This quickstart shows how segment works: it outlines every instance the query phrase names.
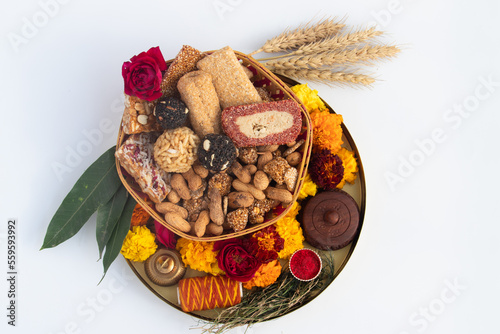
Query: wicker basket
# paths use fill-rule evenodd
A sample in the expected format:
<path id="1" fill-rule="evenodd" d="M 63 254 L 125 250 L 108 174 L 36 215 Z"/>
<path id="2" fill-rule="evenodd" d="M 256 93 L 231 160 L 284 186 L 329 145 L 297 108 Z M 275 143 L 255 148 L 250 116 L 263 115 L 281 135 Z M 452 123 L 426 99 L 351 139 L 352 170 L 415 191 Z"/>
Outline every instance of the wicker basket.
<path id="1" fill-rule="evenodd" d="M 242 231 L 229 233 L 226 230 L 222 235 L 198 237 L 185 233 L 170 225 L 165 221 L 163 215 L 155 210 L 154 205 L 142 191 L 135 181 L 120 165 L 118 161 L 116 163 L 118 174 L 123 184 L 136 201 L 141 204 L 148 213 L 157 221 L 176 234 L 182 237 L 194 240 L 203 241 L 214 241 L 237 237 L 252 233 L 273 224 L 287 213 L 291 208 L 292 204 L 296 201 L 306 175 L 312 147 L 312 129 L 310 116 L 300 101 L 291 90 L 288 86 L 262 65 L 250 56 L 239 52 L 235 51 L 237 57 L 243 65 L 250 69 L 254 74 L 252 81 L 255 86 L 265 88 L 271 95 L 274 100 L 292 99 L 299 103 L 301 107 L 303 116 L 303 128 L 305 132 L 305 143 L 301 146 L 301 150 L 303 157 L 298 169 L 298 179 L 293 194 L 293 200 L 288 206 L 280 215 L 264 221 L 263 223 L 249 226 Z M 128 137 L 123 131 L 122 126 L 120 126 L 117 144 L 117 150 Z M 215 51 L 209 51 L 205 54 L 210 54 Z M 173 60 L 167 61 L 169 65 Z"/>

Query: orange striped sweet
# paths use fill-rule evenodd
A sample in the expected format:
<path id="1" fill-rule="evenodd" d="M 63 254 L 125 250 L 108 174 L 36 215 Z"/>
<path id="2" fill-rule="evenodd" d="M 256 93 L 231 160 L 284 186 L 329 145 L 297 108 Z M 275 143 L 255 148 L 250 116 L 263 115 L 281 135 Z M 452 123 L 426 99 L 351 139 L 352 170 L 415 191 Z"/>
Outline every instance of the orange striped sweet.
<path id="1" fill-rule="evenodd" d="M 178 295 L 182 310 L 185 312 L 199 311 L 212 309 L 229 307 L 240 303 L 241 299 L 241 283 L 233 280 L 224 276 L 214 276 L 209 275 L 202 277 L 185 278 L 179 281 L 178 286 Z"/>

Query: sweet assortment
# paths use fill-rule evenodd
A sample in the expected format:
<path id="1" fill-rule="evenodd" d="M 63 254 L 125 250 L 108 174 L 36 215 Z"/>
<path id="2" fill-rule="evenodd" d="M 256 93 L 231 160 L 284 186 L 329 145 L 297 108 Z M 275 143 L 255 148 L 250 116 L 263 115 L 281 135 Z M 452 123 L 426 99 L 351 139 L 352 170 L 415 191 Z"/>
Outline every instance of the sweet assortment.
<path id="1" fill-rule="evenodd" d="M 160 86 L 162 95 L 153 100 L 159 94 L 142 94 L 149 97 L 149 101 L 137 102 L 130 97 L 125 113 L 136 103 L 140 110 L 154 110 L 148 116 L 148 131 L 156 130 L 157 137 L 142 137 L 149 140 L 147 145 L 149 164 L 157 166 L 165 183 L 162 195 L 150 199 L 157 203 L 165 201 L 181 208 L 190 208 L 188 215 L 184 217 L 176 212 L 164 212 L 166 207 L 156 208 L 169 226 L 179 231 L 198 237 L 215 236 L 243 231 L 247 225 L 263 223 L 266 219 L 265 215 L 278 205 L 288 206 L 292 201 L 299 177 L 298 166 L 304 156 L 300 152 L 293 166 L 284 158 L 291 149 L 298 150 L 305 141 L 297 138 L 303 133 L 302 109 L 296 101 L 289 99 L 273 101 L 270 93 L 263 87 L 256 88 L 252 80 L 254 73 L 239 62 L 237 56 L 229 46 L 207 55 L 189 46 L 184 46 L 164 72 L 160 83 L 151 83 L 152 87 Z M 202 210 L 194 209 L 194 200 L 201 205 L 207 205 L 209 221 L 202 224 L 196 220 Z M 160 58 L 158 49 L 154 48 L 155 62 Z M 130 175 L 147 174 L 147 169 Z M 125 115 L 122 126 L 127 126 Z M 146 194 L 152 193 L 141 187 Z M 132 60 L 130 66 L 137 66 Z M 137 81 L 131 80 L 129 84 L 133 84 Z M 263 102 L 262 95 L 267 102 Z"/>
<path id="2" fill-rule="evenodd" d="M 150 84 L 154 92 L 139 91 L 141 96 L 127 96 L 122 128 L 125 134 L 116 152 L 117 161 L 137 182 L 156 214 L 154 226 L 149 225 L 158 245 L 141 251 L 138 239 L 125 240 L 121 253 L 132 262 L 150 256 L 144 263 L 144 271 L 151 284 L 177 289 L 178 302 L 183 312 L 195 312 L 238 305 L 246 293 L 250 295 L 255 288 L 264 288 L 282 279 L 282 272 L 290 272 L 294 279 L 306 282 L 319 278 L 322 269 L 321 257 L 312 249 L 304 248 L 304 242 L 319 250 L 337 250 L 350 244 L 359 231 L 360 212 L 355 200 L 340 188 L 356 179 L 357 165 L 354 153 L 342 146 L 341 116 L 329 112 L 316 94 L 303 85 L 293 86 L 293 90 L 305 105 L 314 105 L 305 112 L 296 100 L 266 86 L 266 78 L 256 75 L 256 69 L 244 65 L 229 46 L 208 54 L 184 45 L 173 61 Z M 161 61 L 159 49 L 153 48 L 138 59 L 149 56 L 148 61 Z M 307 162 L 311 152 L 313 159 L 307 170 Z M 138 66 L 132 60 L 128 67 Z M 315 126 L 309 127 L 309 116 Z M 160 63 L 153 68 L 164 68 Z M 138 91 L 128 87 L 127 91 Z"/>

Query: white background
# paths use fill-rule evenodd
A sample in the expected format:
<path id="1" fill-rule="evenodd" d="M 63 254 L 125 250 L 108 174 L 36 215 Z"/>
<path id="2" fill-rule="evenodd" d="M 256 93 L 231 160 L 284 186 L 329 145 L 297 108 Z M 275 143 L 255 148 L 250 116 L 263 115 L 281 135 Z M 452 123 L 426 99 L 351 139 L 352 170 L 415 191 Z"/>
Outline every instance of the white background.
<path id="1" fill-rule="evenodd" d="M 6 268 L 6 225 L 9 218 L 18 218 L 18 304 L 16 328 L 7 325 L 7 281 L 0 274 L 0 318 L 2 333 L 137 333 L 142 332 L 199 333 L 196 320 L 164 304 L 136 279 L 120 256 L 105 279 L 98 287 L 102 272 L 94 236 L 95 215 L 76 237 L 53 249 L 39 251 L 48 222 L 70 188 L 87 167 L 108 148 L 114 145 L 122 110 L 121 100 L 123 85 L 120 66 L 133 55 L 159 45 L 166 59 L 173 58 L 184 43 L 205 51 L 228 46 L 248 54 L 285 29 L 324 16 L 346 16 L 351 27 L 375 23 L 387 33 L 385 41 L 401 44 L 403 51 L 395 60 L 371 68 L 379 80 L 372 88 L 332 87 L 309 83 L 343 118 L 358 147 L 366 172 L 368 199 L 363 230 L 352 258 L 335 283 L 311 303 L 292 314 L 251 328 L 247 333 L 295 333 L 312 332 L 408 334 L 419 333 L 498 333 L 499 255 L 498 193 L 500 161 L 498 150 L 500 115 L 500 50 L 498 39 L 500 6 L 498 1 L 432 1 L 428 0 L 326 1 L 211 0 L 199 1 L 52 1 L 51 17 L 44 21 L 43 1 L 27 0 L 0 2 L 0 63 L 1 127 L 0 268 Z M 88 147 L 87 135 L 109 119 L 114 125 L 112 131 L 99 130 L 103 138 Z M 68 165 L 70 150 L 86 152 Z M 18 46 L 9 41 L 13 34 L 26 39 Z M 68 167 L 62 175 L 53 169 L 58 163 Z M 386 175 L 404 175 L 391 185 Z M 436 131 L 441 133 L 438 142 L 429 143 Z M 39 24 L 35 31 L 24 27 L 28 24 Z M 453 112 L 461 107 L 464 117 Z"/>

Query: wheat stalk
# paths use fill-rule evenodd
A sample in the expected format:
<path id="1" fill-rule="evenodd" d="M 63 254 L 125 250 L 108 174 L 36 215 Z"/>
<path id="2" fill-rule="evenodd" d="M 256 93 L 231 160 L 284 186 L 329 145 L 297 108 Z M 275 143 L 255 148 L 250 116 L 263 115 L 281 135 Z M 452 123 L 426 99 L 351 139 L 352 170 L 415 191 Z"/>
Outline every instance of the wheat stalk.
<path id="1" fill-rule="evenodd" d="M 323 83 L 327 85 L 331 85 L 332 83 L 352 85 L 350 84 L 360 84 L 368 86 L 375 82 L 375 79 L 370 76 L 362 74 L 345 72 L 333 72 L 329 70 L 301 69 L 271 69 L 275 73 L 283 75 L 289 77 L 297 79 L 304 79 L 312 82 L 316 82 Z"/>
<path id="2" fill-rule="evenodd" d="M 354 32 L 341 35 L 336 35 L 330 38 L 307 44 L 301 46 L 297 49 L 284 55 L 279 55 L 279 56 L 257 59 L 260 61 L 264 61 L 299 55 L 315 54 L 338 50 L 342 50 L 353 45 L 367 41 L 383 34 L 383 32 L 375 30 L 375 28 L 370 28 L 365 30 L 359 30 Z"/>
<path id="3" fill-rule="evenodd" d="M 343 20 L 337 22 L 336 18 L 327 18 L 313 25 L 311 21 L 293 30 L 287 30 L 275 37 L 269 40 L 259 49 L 249 54 L 252 55 L 256 54 L 260 52 L 272 53 L 276 52 L 280 52 L 296 48 L 304 44 L 315 42 L 336 34 L 344 27 Z"/>
<path id="4" fill-rule="evenodd" d="M 337 51 L 327 52 L 309 55 L 297 56 L 293 56 L 281 59 L 276 59 L 265 62 L 265 66 L 276 69 L 308 69 L 310 68 L 317 69 L 340 64 L 363 62 L 370 64 L 376 60 L 393 57 L 401 50 L 395 46 L 366 45 L 360 48 L 348 49 Z"/>

